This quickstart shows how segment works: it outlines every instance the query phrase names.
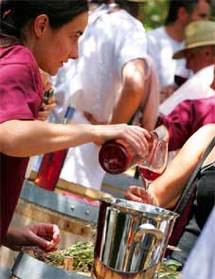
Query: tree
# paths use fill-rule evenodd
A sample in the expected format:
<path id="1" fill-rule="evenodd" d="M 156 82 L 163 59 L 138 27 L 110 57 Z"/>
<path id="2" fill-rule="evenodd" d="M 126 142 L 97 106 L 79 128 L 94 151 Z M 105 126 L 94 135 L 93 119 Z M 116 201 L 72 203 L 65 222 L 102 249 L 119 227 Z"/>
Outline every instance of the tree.
<path id="1" fill-rule="evenodd" d="M 141 8 L 142 10 L 141 14 L 143 15 L 142 20 L 143 24 L 147 31 L 148 30 L 153 29 L 164 24 L 164 22 L 167 12 L 168 1 L 166 0 L 147 0 Z"/>
<path id="2" fill-rule="evenodd" d="M 146 30 L 154 29 L 155 28 L 160 26 L 164 24 L 164 21 L 167 14 L 168 5 L 168 1 L 166 0 L 148 0 L 142 5 L 141 9 L 141 13 L 140 11 L 141 18 L 140 18 Z M 215 0 L 211 0 L 211 20 L 215 20 Z"/>

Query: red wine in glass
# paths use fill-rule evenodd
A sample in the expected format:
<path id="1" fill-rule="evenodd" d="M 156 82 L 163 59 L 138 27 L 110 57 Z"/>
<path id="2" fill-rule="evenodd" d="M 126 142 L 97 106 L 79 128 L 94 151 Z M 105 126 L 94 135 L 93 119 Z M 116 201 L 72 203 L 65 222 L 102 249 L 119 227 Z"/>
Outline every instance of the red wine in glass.
<path id="1" fill-rule="evenodd" d="M 162 173 L 157 172 L 152 170 L 146 169 L 148 168 L 139 167 L 139 170 L 141 177 L 150 181 L 152 181 L 159 177 Z"/>
<path id="2" fill-rule="evenodd" d="M 141 165 L 139 164 L 138 168 L 141 176 L 144 182 L 144 185 L 146 189 L 147 189 L 151 181 L 155 180 L 158 177 L 163 173 L 165 169 L 167 164 L 168 152 L 168 144 L 166 141 L 162 140 L 157 140 L 159 141 L 153 143 L 155 144 L 153 145 L 149 155 L 148 160 L 145 160 Z"/>

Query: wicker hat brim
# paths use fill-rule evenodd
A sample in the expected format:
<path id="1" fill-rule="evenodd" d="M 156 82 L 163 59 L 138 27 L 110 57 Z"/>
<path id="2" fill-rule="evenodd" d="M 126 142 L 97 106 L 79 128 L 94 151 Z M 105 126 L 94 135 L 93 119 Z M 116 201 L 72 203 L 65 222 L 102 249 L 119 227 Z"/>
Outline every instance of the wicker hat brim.
<path id="1" fill-rule="evenodd" d="M 173 58 L 174 59 L 180 59 L 185 58 L 185 53 L 186 55 L 187 50 L 192 49 L 197 47 L 206 46 L 215 45 L 215 41 L 213 40 L 209 41 L 202 42 L 191 44 L 183 49 L 174 53 Z"/>

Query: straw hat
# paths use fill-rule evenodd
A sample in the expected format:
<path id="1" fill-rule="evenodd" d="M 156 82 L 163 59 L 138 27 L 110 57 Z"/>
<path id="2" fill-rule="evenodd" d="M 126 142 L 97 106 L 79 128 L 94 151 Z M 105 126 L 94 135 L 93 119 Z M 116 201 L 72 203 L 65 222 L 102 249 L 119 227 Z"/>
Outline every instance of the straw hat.
<path id="1" fill-rule="evenodd" d="M 176 52 L 173 56 L 174 59 L 177 59 L 184 58 L 186 50 L 192 49 L 192 48 L 204 46 L 215 45 L 215 22 L 211 21 L 207 21 L 206 20 L 202 21 L 196 21 L 191 23 L 186 27 L 185 32 L 185 48 L 181 50 Z"/>

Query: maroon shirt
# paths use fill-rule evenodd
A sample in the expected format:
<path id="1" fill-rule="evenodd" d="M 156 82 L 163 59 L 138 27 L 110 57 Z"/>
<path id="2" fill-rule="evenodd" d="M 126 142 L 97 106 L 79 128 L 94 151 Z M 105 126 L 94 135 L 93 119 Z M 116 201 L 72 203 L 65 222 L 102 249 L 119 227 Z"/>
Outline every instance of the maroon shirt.
<path id="1" fill-rule="evenodd" d="M 169 146 L 169 150 L 175 150 L 182 147 L 182 146 L 191 135 L 201 127 L 207 124 L 211 123 L 215 123 L 215 94 L 214 96 L 200 99 L 192 100 L 186 100 L 180 103 L 169 115 L 165 117 L 161 117 L 161 122 L 158 124 L 164 124 L 168 129 L 170 137 Z"/>
<path id="2" fill-rule="evenodd" d="M 5 48 L 0 48 L 0 123 L 15 119 L 22 120 L 32 120 L 37 118 L 42 99 L 43 86 L 38 66 L 30 50 L 20 45 L 16 45 Z M 24 179 L 28 160 L 28 158 L 17 158 L 8 156 L 1 153 L 0 154 L 0 223 L 1 242 L 6 233 L 16 207 Z"/>

